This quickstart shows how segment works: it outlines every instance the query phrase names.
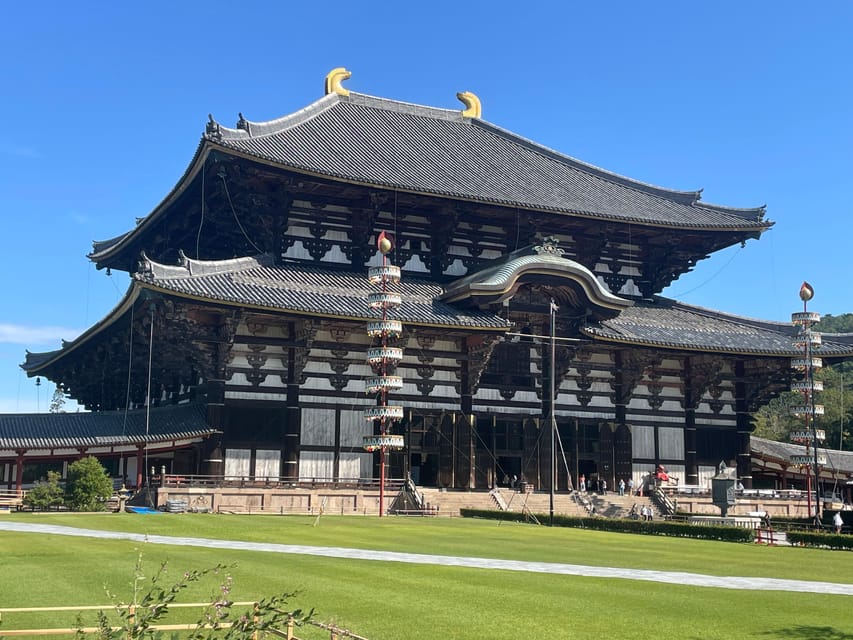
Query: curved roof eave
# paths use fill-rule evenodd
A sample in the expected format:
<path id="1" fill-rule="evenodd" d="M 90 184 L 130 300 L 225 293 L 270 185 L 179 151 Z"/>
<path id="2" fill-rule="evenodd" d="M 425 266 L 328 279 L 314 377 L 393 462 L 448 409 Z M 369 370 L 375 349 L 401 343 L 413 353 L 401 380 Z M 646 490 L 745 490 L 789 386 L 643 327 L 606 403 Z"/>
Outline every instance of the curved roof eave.
<path id="1" fill-rule="evenodd" d="M 518 286 L 520 279 L 527 275 L 544 275 L 567 279 L 581 286 L 589 301 L 594 305 L 617 311 L 633 305 L 631 301 L 613 294 L 602 285 L 591 271 L 575 261 L 546 254 L 542 256 L 531 255 L 517 257 L 501 265 L 464 277 L 457 285 L 451 284 L 441 299 L 446 302 L 454 302 L 464 298 L 487 295 L 498 296 L 499 300 L 512 294 Z"/>
<path id="2" fill-rule="evenodd" d="M 66 356 L 83 345 L 119 320 L 132 307 L 143 292 L 143 288 L 134 281 L 131 282 L 124 296 L 114 308 L 101 320 L 75 339 L 68 342 L 63 341 L 62 348 L 51 352 L 35 353 L 27 352 L 27 359 L 21 366 L 27 373 L 29 377 L 36 375 L 57 360 Z"/>
<path id="3" fill-rule="evenodd" d="M 744 218 L 742 225 L 720 226 L 659 221 L 651 221 L 638 216 L 630 217 L 594 211 L 589 211 L 526 203 L 484 196 L 478 197 L 464 194 L 406 187 L 389 181 L 371 181 L 361 180 L 338 173 L 321 171 L 295 163 L 286 163 L 271 157 L 254 154 L 224 146 L 211 143 L 220 152 L 264 164 L 268 166 L 289 170 L 307 176 L 324 179 L 330 179 L 351 185 L 384 189 L 395 192 L 503 207 L 515 208 L 524 211 L 554 213 L 595 220 L 605 220 L 651 228 L 695 230 L 722 233 L 737 233 L 746 234 L 743 239 L 756 238 L 776 224 L 773 220 L 751 221 Z M 763 212 L 763 208 L 747 209 L 733 209 L 720 206 L 712 208 L 704 207 L 711 210 L 735 215 L 734 211 L 746 211 Z"/>
<path id="4" fill-rule="evenodd" d="M 181 195 L 187 190 L 203 166 L 212 149 L 210 141 L 203 135 L 187 168 L 176 184 L 163 199 L 149 214 L 140 220 L 134 228 L 112 239 L 101 241 L 93 241 L 93 251 L 86 256 L 95 263 L 97 268 L 101 268 L 103 261 L 116 254 L 126 245 L 148 227 Z"/>

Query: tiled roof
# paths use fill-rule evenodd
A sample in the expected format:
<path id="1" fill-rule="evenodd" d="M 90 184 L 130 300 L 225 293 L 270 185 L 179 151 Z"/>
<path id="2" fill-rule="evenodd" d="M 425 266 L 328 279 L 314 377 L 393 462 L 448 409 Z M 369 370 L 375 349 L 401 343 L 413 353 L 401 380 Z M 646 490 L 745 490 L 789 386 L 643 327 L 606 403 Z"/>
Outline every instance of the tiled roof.
<path id="1" fill-rule="evenodd" d="M 274 121 L 257 123 L 241 120 L 235 130 L 215 124 L 206 136 L 215 145 L 294 169 L 363 184 L 503 205 L 680 228 L 760 230 L 771 225 L 763 220 L 764 208 L 738 209 L 700 203 L 701 191 L 684 192 L 669 190 L 626 178 L 561 154 L 477 118 L 463 118 L 461 111 L 436 109 L 353 93 L 343 97 L 332 93 L 300 111 Z"/>
<path id="2" fill-rule="evenodd" d="M 652 345 L 667 348 L 794 357 L 803 353 L 792 344 L 796 329 L 790 324 L 761 321 L 726 314 L 688 305 L 664 298 L 656 298 L 652 301 L 638 302 L 615 318 L 588 326 L 583 330 L 587 335 L 601 340 L 638 345 Z M 841 336 L 838 341 L 833 341 L 832 334 L 824 334 L 822 347 L 814 355 L 826 357 L 853 357 L 853 346 Z"/>
<path id="3" fill-rule="evenodd" d="M 368 282 L 366 271 L 362 274 L 297 265 L 273 266 L 271 258 L 262 256 L 214 262 L 185 259 L 183 266 L 167 266 L 148 261 L 145 270 L 134 276 L 138 280 L 166 292 L 209 300 L 317 316 L 365 320 L 378 319 L 378 315 L 367 307 L 367 294 L 379 290 Z M 461 311 L 436 299 L 444 292 L 440 285 L 405 274 L 400 283 L 391 289 L 401 295 L 403 303 L 398 309 L 390 312 L 389 317 L 410 324 L 475 329 L 505 330 L 509 328 L 507 321 L 494 314 L 475 311 Z"/>
<path id="4" fill-rule="evenodd" d="M 808 454 L 805 446 L 796 444 L 769 440 L 752 436 L 750 440 L 750 446 L 752 453 L 780 461 L 787 461 L 794 455 L 802 456 Z M 844 474 L 853 474 L 853 452 L 834 450 L 819 447 L 819 452 L 827 456 L 827 467 L 834 469 Z"/>
<path id="5" fill-rule="evenodd" d="M 29 449 L 51 449 L 169 442 L 175 440 L 201 438 L 217 432 L 207 424 L 205 406 L 198 404 L 188 404 L 152 408 L 148 420 L 148 429 L 146 435 L 146 411 L 142 410 L 95 413 L 48 413 L 26 414 L 0 414 L 0 450 Z"/>

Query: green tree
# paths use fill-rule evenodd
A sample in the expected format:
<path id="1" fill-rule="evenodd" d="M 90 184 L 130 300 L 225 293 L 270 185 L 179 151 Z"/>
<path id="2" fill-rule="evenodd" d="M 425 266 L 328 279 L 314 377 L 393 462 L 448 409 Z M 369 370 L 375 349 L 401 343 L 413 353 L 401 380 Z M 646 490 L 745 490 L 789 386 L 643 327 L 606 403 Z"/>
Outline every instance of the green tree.
<path id="1" fill-rule="evenodd" d="M 113 493 L 112 482 L 105 469 L 95 457 L 89 456 L 69 464 L 66 497 L 68 505 L 72 510 L 81 511 L 105 511 L 105 502 Z"/>
<path id="2" fill-rule="evenodd" d="M 762 407 L 752 415 L 754 427 L 753 435 L 766 439 L 783 442 L 788 441 L 788 437 L 791 431 L 802 427 L 802 421 L 791 414 L 790 409 L 794 405 L 802 402 L 802 397 L 799 393 L 791 392 L 785 392 Z"/>
<path id="3" fill-rule="evenodd" d="M 64 413 L 65 411 L 63 407 L 66 401 L 66 395 L 64 391 L 64 387 L 62 385 L 58 385 L 55 389 L 49 408 L 50 413 Z"/>
<path id="4" fill-rule="evenodd" d="M 853 313 L 846 313 L 838 316 L 834 316 L 830 314 L 823 316 L 820 322 L 815 325 L 815 330 L 822 333 L 853 333 Z"/>
<path id="5" fill-rule="evenodd" d="M 48 510 L 55 507 L 61 506 L 64 502 L 64 490 L 60 483 L 60 474 L 55 471 L 48 471 L 46 480 L 38 481 L 34 487 L 28 490 L 24 498 L 24 504 L 34 510 Z"/>

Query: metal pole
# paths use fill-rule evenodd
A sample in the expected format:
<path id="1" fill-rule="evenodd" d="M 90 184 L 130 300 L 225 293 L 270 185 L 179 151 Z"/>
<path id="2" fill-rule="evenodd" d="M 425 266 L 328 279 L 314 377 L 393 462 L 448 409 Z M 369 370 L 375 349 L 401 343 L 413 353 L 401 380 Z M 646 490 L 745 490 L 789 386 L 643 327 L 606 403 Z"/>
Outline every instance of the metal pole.
<path id="1" fill-rule="evenodd" d="M 839 446 L 839 451 L 843 450 L 844 421 L 844 382 L 843 371 L 840 375 L 840 423 Z"/>
<path id="2" fill-rule="evenodd" d="M 556 376 L 555 367 L 555 313 L 558 308 L 552 297 L 550 304 L 550 415 L 551 431 L 550 468 L 551 472 L 550 493 L 549 514 L 551 527 L 554 523 L 554 505 L 556 478 L 555 432 L 556 428 L 555 407 L 555 380 Z"/>
<path id="3" fill-rule="evenodd" d="M 150 320 L 149 351 L 147 377 L 147 391 L 146 404 L 145 427 L 144 459 L 145 468 L 148 469 L 148 441 L 150 429 L 151 390 L 153 343 L 155 315 L 156 305 L 152 303 L 150 310 Z M 150 497 L 150 479 L 146 484 L 146 495 L 148 498 L 147 502 L 151 502 Z M 151 507 L 151 504 L 146 505 Z"/>
<path id="4" fill-rule="evenodd" d="M 809 403 L 810 414 L 807 412 L 807 420 L 810 420 L 811 432 L 813 448 L 813 468 L 815 492 L 815 523 L 819 528 L 821 520 L 820 516 L 821 506 L 818 459 L 818 443 L 816 425 L 815 400 L 814 379 L 814 368 L 812 364 L 811 325 L 808 325 L 806 332 L 805 348 L 806 354 L 807 374 L 809 393 Z M 804 300 L 803 307 L 805 313 L 807 310 L 807 300 Z"/>

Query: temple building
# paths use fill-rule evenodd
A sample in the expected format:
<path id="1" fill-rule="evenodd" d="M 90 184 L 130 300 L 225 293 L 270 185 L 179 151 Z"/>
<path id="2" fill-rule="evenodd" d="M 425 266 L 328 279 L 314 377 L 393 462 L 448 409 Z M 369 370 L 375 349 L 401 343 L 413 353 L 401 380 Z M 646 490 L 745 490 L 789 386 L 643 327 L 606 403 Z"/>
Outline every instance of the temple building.
<path id="1" fill-rule="evenodd" d="M 403 351 L 395 372 L 403 381 L 392 398 L 404 411 L 387 429 L 403 439 L 403 449 L 387 452 L 389 476 L 436 488 L 485 489 L 515 477 L 538 489 L 568 489 L 583 475 L 615 484 L 663 465 L 684 484 L 707 484 L 721 460 L 736 467 L 745 486 L 751 486 L 750 413 L 790 385 L 795 326 L 747 319 L 661 297 L 662 290 L 713 252 L 757 238 L 772 225 L 762 208 L 736 208 L 705 203 L 699 191 L 674 191 L 620 176 L 541 146 L 484 120 L 476 95 L 460 93 L 461 110 L 440 109 L 358 94 L 343 86 L 350 74 L 339 68 L 327 76 L 325 96 L 297 112 L 265 123 L 240 117 L 233 129 L 210 117 L 198 148 L 174 187 L 155 208 L 117 238 L 96 242 L 89 257 L 99 269 L 129 272 L 131 286 L 115 309 L 77 339 L 50 353 L 27 353 L 23 369 L 61 385 L 96 417 L 134 414 L 136 440 L 104 456 L 126 456 L 118 473 L 133 478 L 143 474 L 142 449 L 158 438 L 157 467 L 176 473 L 295 481 L 379 478 L 379 454 L 364 449 L 365 438 L 381 433 L 378 421 L 365 420 L 364 411 L 378 402 L 365 383 L 376 372 L 366 356 L 381 343 L 364 329 L 378 315 L 366 302 L 373 291 L 367 269 L 384 264 L 376 242 L 383 231 L 394 243 L 386 258 L 403 273 L 393 288 L 401 303 L 389 314 L 403 329 L 383 344 Z M 30 432 L 30 439 L 0 440 L 0 481 L 14 484 L 16 464 L 50 458 L 57 451 Z M 828 364 L 853 356 L 852 338 L 824 336 L 820 354 Z M 98 441 L 74 445 L 62 440 L 71 457 L 95 450 Z"/>

